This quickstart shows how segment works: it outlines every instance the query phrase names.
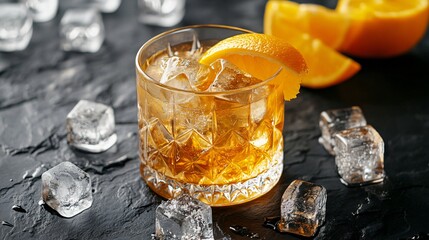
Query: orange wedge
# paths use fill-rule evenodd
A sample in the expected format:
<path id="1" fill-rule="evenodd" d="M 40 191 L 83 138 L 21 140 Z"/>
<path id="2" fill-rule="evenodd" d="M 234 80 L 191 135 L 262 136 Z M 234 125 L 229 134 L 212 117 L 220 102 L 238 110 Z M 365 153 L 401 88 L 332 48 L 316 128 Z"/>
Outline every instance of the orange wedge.
<path id="1" fill-rule="evenodd" d="M 408 51 L 416 45 L 423 36 L 426 30 L 428 23 L 428 0 L 339 0 L 337 11 L 344 14 L 348 14 L 352 20 L 349 32 L 341 48 L 344 52 L 361 57 L 389 57 L 399 55 Z"/>
<path id="2" fill-rule="evenodd" d="M 325 45 L 322 41 L 311 37 L 310 35 L 287 25 L 282 25 L 282 31 L 277 32 L 278 37 L 286 40 L 300 51 L 306 60 L 309 70 L 308 74 L 302 82 L 302 86 L 313 88 L 326 88 L 340 83 L 350 78 L 358 72 L 361 68 L 359 64 L 351 59 L 339 53 Z M 264 21 L 264 32 L 271 35 L 272 26 L 269 25 L 273 22 L 268 21 Z"/>
<path id="3" fill-rule="evenodd" d="M 276 37 L 263 34 L 253 33 L 241 34 L 227 38 L 219 42 L 204 53 L 199 62 L 202 64 L 209 65 L 219 59 L 224 59 L 229 61 L 244 71 L 261 80 L 267 79 L 275 75 L 281 67 L 281 71 L 275 77 L 275 81 L 283 90 L 285 100 L 294 99 L 299 92 L 300 82 L 304 74 L 308 71 L 307 66 L 303 57 L 298 50 L 285 41 Z"/>
<path id="4" fill-rule="evenodd" d="M 346 15 L 316 4 L 300 4 L 288 1 L 271 0 L 266 3 L 264 20 L 266 25 L 265 31 L 270 33 L 271 35 L 278 36 L 284 35 L 286 30 L 284 27 L 286 25 L 297 29 L 309 34 L 314 38 L 321 40 L 324 44 L 332 48 L 337 49 L 341 46 L 346 35 L 350 21 L 348 16 Z"/>

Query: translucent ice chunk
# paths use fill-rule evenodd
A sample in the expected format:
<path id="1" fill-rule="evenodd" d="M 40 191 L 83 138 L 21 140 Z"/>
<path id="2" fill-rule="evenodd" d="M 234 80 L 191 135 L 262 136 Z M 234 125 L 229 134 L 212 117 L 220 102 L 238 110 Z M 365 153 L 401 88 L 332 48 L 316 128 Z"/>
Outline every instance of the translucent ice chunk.
<path id="1" fill-rule="evenodd" d="M 185 12 L 185 4 L 186 0 L 138 0 L 138 3 L 140 12 L 139 17 L 139 21 L 144 24 L 160 26 L 167 27 L 173 26 L 179 23 L 183 19 Z"/>
<path id="2" fill-rule="evenodd" d="M 210 68 L 204 65 L 200 65 L 196 59 L 192 57 L 184 57 L 174 56 L 165 60 L 162 67 L 164 68 L 162 75 L 160 79 L 160 83 L 180 89 L 185 90 L 197 90 L 201 91 L 206 89 L 208 86 L 206 79 L 211 72 Z"/>
<path id="3" fill-rule="evenodd" d="M 32 29 L 33 22 L 29 12 L 27 8 L 22 4 L 0 3 L 0 51 L 4 51 L 8 52 L 13 51 L 19 51 L 25 49 L 28 45 L 31 39 L 33 28 Z"/>
<path id="4" fill-rule="evenodd" d="M 89 0 L 88 2 L 90 6 L 91 6 L 98 9 L 100 11 L 106 13 L 110 13 L 114 12 L 120 7 L 121 1 L 122 0 Z"/>
<path id="5" fill-rule="evenodd" d="M 360 185 L 372 183 L 377 183 L 383 181 L 384 175 L 384 144 L 383 140 L 377 131 L 372 126 L 368 125 L 368 126 L 354 128 L 341 131 L 335 135 L 335 142 L 336 144 L 334 149 L 336 153 L 335 161 L 337 166 L 338 172 L 341 177 L 342 182 L 347 185 Z"/>
<path id="6" fill-rule="evenodd" d="M 212 209 L 209 206 L 187 195 L 182 195 L 175 199 L 161 203 L 156 210 L 156 236 L 162 239 L 187 240 L 213 239 Z"/>
<path id="7" fill-rule="evenodd" d="M 365 126 L 367 123 L 361 109 L 356 106 L 348 108 L 338 109 L 323 111 L 320 116 L 319 125 L 322 133 L 322 137 L 318 140 L 325 148 L 330 154 L 334 155 L 335 153 L 333 150 L 334 142 L 334 134 L 342 130 L 356 127 Z"/>
<path id="8" fill-rule="evenodd" d="M 73 9 L 67 10 L 61 20 L 61 31 L 60 29 L 61 44 L 62 48 L 67 51 L 93 52 L 97 52 L 100 48 L 104 40 L 104 27 L 101 16 L 97 11 L 91 8 L 85 9 Z"/>
<path id="9" fill-rule="evenodd" d="M 211 66 L 217 74 L 209 89 L 210 92 L 220 92 L 232 90 L 239 89 L 253 85 L 262 82 L 262 81 L 258 79 L 253 77 L 249 74 L 242 71 L 237 67 L 233 64 L 224 59 L 220 59 L 211 64 Z"/>
<path id="10" fill-rule="evenodd" d="M 67 124 L 68 136 L 67 134 L 68 143 L 76 148 L 86 151 L 96 153 L 104 151 L 108 149 L 115 144 L 117 137 L 115 133 L 115 123 L 113 110 L 111 107 L 98 103 L 82 100 L 72 109 L 72 110 L 67 116 Z"/>
<path id="11" fill-rule="evenodd" d="M 88 174 L 70 162 L 63 162 L 47 171 L 42 174 L 42 198 L 45 203 L 60 214 L 60 215 L 68 218 L 76 215 L 87 209 L 91 206 L 93 201 L 92 197 L 91 180 Z"/>
<path id="12" fill-rule="evenodd" d="M 325 218 L 327 195 L 326 189 L 322 186 L 300 180 L 294 180 L 288 187 L 282 196 L 281 209 L 281 219 L 278 225 L 279 230 L 283 232 L 287 232 L 308 237 L 314 236 L 319 226 L 323 225 Z"/>
<path id="13" fill-rule="evenodd" d="M 265 98 L 260 100 L 259 100 L 250 104 L 250 114 L 251 120 L 255 123 L 259 123 L 264 117 L 267 111 L 267 99 Z"/>
<path id="14" fill-rule="evenodd" d="M 44 22 L 52 20 L 55 16 L 57 12 L 58 8 L 58 0 L 21 0 L 28 8 L 30 11 L 32 17 L 35 22 Z"/>
<path id="15" fill-rule="evenodd" d="M 214 70 L 215 76 L 213 81 L 207 91 L 214 92 L 223 92 L 240 89 L 254 85 L 259 83 L 263 81 L 253 77 L 249 74 L 242 71 L 237 67 L 233 64 L 223 59 L 220 59 L 211 64 L 211 68 Z M 252 94 L 252 90 L 233 93 L 228 93 L 216 96 L 227 101 L 242 103 L 240 104 L 247 104 L 251 102 Z M 257 108 L 260 110 L 263 103 L 259 102 L 254 104 L 259 104 Z"/>

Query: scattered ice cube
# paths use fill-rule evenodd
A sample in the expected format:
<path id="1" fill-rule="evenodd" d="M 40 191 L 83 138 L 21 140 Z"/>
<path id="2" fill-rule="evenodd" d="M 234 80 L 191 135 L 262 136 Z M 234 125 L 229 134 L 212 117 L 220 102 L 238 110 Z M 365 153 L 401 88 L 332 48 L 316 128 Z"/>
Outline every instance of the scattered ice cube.
<path id="1" fill-rule="evenodd" d="M 69 51 L 94 52 L 97 52 L 100 48 L 104 40 L 104 27 L 101 16 L 96 10 L 91 8 L 85 9 L 73 9 L 67 10 L 61 20 L 61 28 L 60 32 L 61 38 L 61 45 L 64 50 Z"/>
<path id="2" fill-rule="evenodd" d="M 75 165 L 69 162 L 63 162 L 47 171 L 42 174 L 42 197 L 44 202 L 62 216 L 69 218 L 74 216 L 89 208 L 93 202 L 90 176 Z"/>
<path id="3" fill-rule="evenodd" d="M 35 22 L 44 22 L 52 20 L 55 16 L 57 12 L 58 8 L 58 0 L 21 0 L 27 7 L 30 11 L 30 13 L 32 17 Z"/>
<path id="4" fill-rule="evenodd" d="M 69 144 L 76 148 L 86 151 L 96 153 L 105 151 L 111 147 L 116 143 L 117 137 L 115 133 L 115 126 L 114 113 L 112 108 L 103 104 L 92 102 L 85 100 L 78 101 L 78 103 L 67 116 L 67 128 L 68 132 L 67 139 Z"/>
<path id="5" fill-rule="evenodd" d="M 338 132 L 347 129 L 357 127 L 365 126 L 367 123 L 361 109 L 356 106 L 348 108 L 338 109 L 323 111 L 320 116 L 319 124 L 322 134 L 322 135 L 319 139 L 319 141 L 331 155 L 336 155 L 333 149 L 334 145 L 334 135 Z"/>
<path id="6" fill-rule="evenodd" d="M 144 24 L 160 26 L 167 27 L 173 26 L 179 23 L 183 19 L 185 12 L 185 0 L 138 0 L 139 10 L 140 12 L 139 17 L 139 21 Z"/>
<path id="7" fill-rule="evenodd" d="M 100 11 L 106 13 L 110 13 L 114 12 L 120 7 L 121 1 L 122 0 L 91 0 L 88 2 L 90 6 L 91 6 L 98 9 Z"/>
<path id="8" fill-rule="evenodd" d="M 335 161 L 337 166 L 338 172 L 341 177 L 341 181 L 346 185 L 360 185 L 372 183 L 377 183 L 383 181 L 384 177 L 384 144 L 383 140 L 377 131 L 372 126 L 368 125 L 367 126 L 354 128 L 341 131 L 335 135 L 335 147 L 334 149 L 336 153 Z"/>
<path id="9" fill-rule="evenodd" d="M 211 207 L 188 195 L 184 194 L 177 198 L 161 203 L 156 210 L 156 236 L 162 239 L 186 240 L 209 239 L 214 239 L 213 235 L 212 212 Z"/>
<path id="10" fill-rule="evenodd" d="M 4 3 L 0 3 L 0 51 L 4 51 L 8 52 L 15 51 L 19 51 L 25 49 L 28 45 L 31 39 L 33 30 L 32 26 L 33 22 L 29 12 L 27 8 L 22 4 Z"/>
<path id="11" fill-rule="evenodd" d="M 279 230 L 283 232 L 287 232 L 308 237 L 314 236 L 319 226 L 323 225 L 325 218 L 327 195 L 326 189 L 322 186 L 300 180 L 294 180 L 288 187 L 282 196 L 281 209 L 281 219 L 278 225 Z"/>

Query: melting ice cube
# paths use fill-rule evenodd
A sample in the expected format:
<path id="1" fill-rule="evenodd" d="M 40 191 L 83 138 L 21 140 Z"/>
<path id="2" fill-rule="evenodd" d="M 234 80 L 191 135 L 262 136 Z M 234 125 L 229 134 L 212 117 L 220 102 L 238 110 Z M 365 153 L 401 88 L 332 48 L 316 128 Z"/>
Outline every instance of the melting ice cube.
<path id="1" fill-rule="evenodd" d="M 121 2 L 121 0 L 91 0 L 87 2 L 89 3 L 89 5 L 95 8 L 96 8 L 102 12 L 109 13 L 115 12 L 120 6 Z"/>
<path id="2" fill-rule="evenodd" d="M 183 19 L 185 12 L 185 6 L 186 0 L 139 0 L 138 3 L 140 11 L 139 20 L 142 23 L 152 25 L 167 27 L 173 26 L 179 23 Z"/>
<path id="3" fill-rule="evenodd" d="M 68 218 L 76 215 L 87 209 L 91 206 L 93 201 L 92 197 L 91 180 L 88 174 L 70 162 L 63 162 L 47 171 L 42 174 L 42 198 L 45 203 L 60 214 L 60 215 Z"/>
<path id="4" fill-rule="evenodd" d="M 335 152 L 333 151 L 334 141 L 334 134 L 342 130 L 357 127 L 364 126 L 367 124 L 364 116 L 361 109 L 356 106 L 348 108 L 338 109 L 323 111 L 320 116 L 319 125 L 322 133 L 322 137 L 318 140 L 325 148 L 330 154 L 335 155 Z"/>
<path id="5" fill-rule="evenodd" d="M 28 45 L 31 39 L 33 28 L 32 29 L 33 22 L 29 12 L 27 8 L 22 4 L 4 3 L 0 3 L 0 51 L 4 51 L 8 52 L 13 51 L 19 51 L 25 49 Z"/>
<path id="6" fill-rule="evenodd" d="M 197 90 L 201 91 L 205 90 L 209 86 L 206 82 L 208 77 L 211 73 L 211 69 L 207 66 L 199 64 L 197 60 L 193 57 L 184 57 L 174 56 L 169 58 L 165 61 L 163 66 L 164 70 L 160 80 L 160 83 L 180 89 L 185 90 Z"/>
<path id="7" fill-rule="evenodd" d="M 58 8 L 58 0 L 21 0 L 28 8 L 30 11 L 32 17 L 35 22 L 44 22 L 52 20 L 55 16 L 57 12 Z"/>
<path id="8" fill-rule="evenodd" d="M 73 9 L 67 10 L 61 20 L 61 31 L 60 29 L 61 44 L 62 48 L 67 51 L 96 52 L 99 50 L 104 40 L 104 27 L 101 16 L 96 10 L 91 8 L 85 9 Z"/>
<path id="9" fill-rule="evenodd" d="M 372 183 L 377 183 L 383 181 L 384 175 L 384 144 L 383 140 L 377 131 L 372 126 L 368 125 L 368 126 L 354 128 L 341 131 L 335 135 L 335 149 L 336 155 L 335 160 L 339 174 L 343 183 L 347 185 L 360 185 Z"/>
<path id="10" fill-rule="evenodd" d="M 85 151 L 97 153 L 108 149 L 115 144 L 117 137 L 115 133 L 115 123 L 113 110 L 111 107 L 98 103 L 82 100 L 78 102 L 78 103 L 67 116 L 67 124 L 68 136 L 67 134 L 68 143 L 74 147 Z"/>
<path id="11" fill-rule="evenodd" d="M 214 92 L 222 92 L 240 89 L 254 85 L 260 83 L 262 81 L 239 69 L 238 67 L 224 59 L 220 59 L 211 64 L 211 67 L 216 74 L 213 81 L 207 91 Z M 229 101 L 247 104 L 251 102 L 252 94 L 252 90 L 235 93 L 230 93 L 219 95 L 216 97 Z M 263 106 L 263 102 L 259 102 L 257 107 L 255 106 L 258 110 L 260 115 L 262 109 L 259 107 Z"/>
<path id="12" fill-rule="evenodd" d="M 308 237 L 314 236 L 318 227 L 324 223 L 325 218 L 327 195 L 326 189 L 322 186 L 300 180 L 294 180 L 288 187 L 282 196 L 281 209 L 281 219 L 278 225 L 279 230 L 283 232 L 287 232 Z"/>
<path id="13" fill-rule="evenodd" d="M 189 196 L 184 194 L 175 199 L 174 199 L 161 203 L 156 210 L 156 236 L 162 239 L 186 240 L 209 239 L 213 239 L 213 235 L 212 212 L 211 207 Z"/>
<path id="14" fill-rule="evenodd" d="M 209 89 L 209 91 L 214 92 L 219 92 L 232 90 L 239 89 L 253 85 L 261 82 L 261 80 L 253 77 L 249 74 L 242 71 L 238 67 L 224 59 L 220 59 L 211 64 L 211 67 L 215 70 L 216 74 L 215 80 L 214 80 Z"/>

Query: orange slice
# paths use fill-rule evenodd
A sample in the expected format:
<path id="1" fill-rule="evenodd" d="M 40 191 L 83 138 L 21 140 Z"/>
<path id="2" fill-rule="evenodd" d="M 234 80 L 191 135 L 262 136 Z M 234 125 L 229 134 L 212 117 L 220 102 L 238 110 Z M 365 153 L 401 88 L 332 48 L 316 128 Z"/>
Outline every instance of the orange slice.
<path id="1" fill-rule="evenodd" d="M 265 26 L 264 32 L 276 36 L 284 35 L 285 30 L 284 25 L 295 28 L 311 35 L 311 36 L 320 40 L 326 45 L 332 48 L 337 49 L 341 46 L 348 29 L 350 21 L 348 16 L 346 15 L 316 4 L 300 4 L 288 1 L 269 0 L 266 5 L 264 18 Z"/>
<path id="2" fill-rule="evenodd" d="M 278 37 L 286 40 L 300 51 L 306 60 L 309 70 L 308 74 L 302 82 L 302 86 L 313 88 L 326 88 L 340 83 L 348 79 L 357 73 L 361 68 L 359 64 L 351 59 L 339 53 L 325 45 L 324 43 L 317 39 L 313 38 L 308 34 L 288 25 L 282 25 L 282 31 L 277 32 Z M 271 29 L 274 29 L 269 25 L 273 22 L 268 21 L 264 21 L 264 29 L 266 34 L 271 34 Z"/>
<path id="3" fill-rule="evenodd" d="M 360 57 L 389 57 L 399 55 L 408 51 L 416 45 L 423 36 L 426 30 L 428 23 L 428 17 L 429 13 L 427 0 L 339 0 L 337 8 L 338 12 L 350 15 L 352 21 L 349 32 L 341 49 L 345 52 Z"/>
<path id="4" fill-rule="evenodd" d="M 244 71 L 261 80 L 267 79 L 275 75 L 281 67 L 281 71 L 275 76 L 275 81 L 283 90 L 285 100 L 294 99 L 299 92 L 301 78 L 308 71 L 307 66 L 303 57 L 298 50 L 284 40 L 269 35 L 254 33 L 248 34 L 242 34 L 230 37 L 219 42 L 204 53 L 199 62 L 202 64 L 209 65 L 219 59 L 224 59 L 229 61 Z"/>

